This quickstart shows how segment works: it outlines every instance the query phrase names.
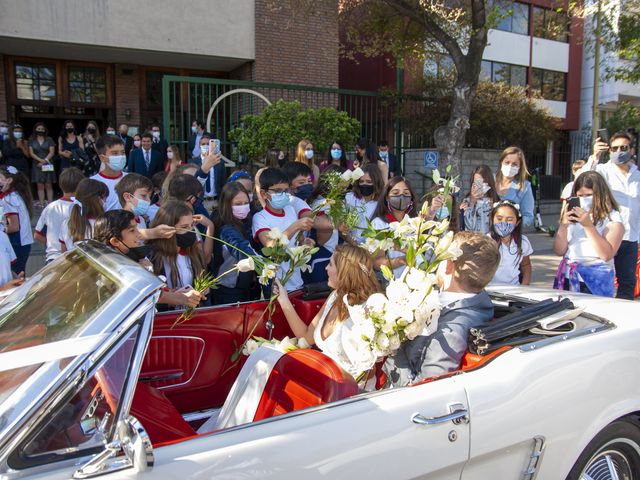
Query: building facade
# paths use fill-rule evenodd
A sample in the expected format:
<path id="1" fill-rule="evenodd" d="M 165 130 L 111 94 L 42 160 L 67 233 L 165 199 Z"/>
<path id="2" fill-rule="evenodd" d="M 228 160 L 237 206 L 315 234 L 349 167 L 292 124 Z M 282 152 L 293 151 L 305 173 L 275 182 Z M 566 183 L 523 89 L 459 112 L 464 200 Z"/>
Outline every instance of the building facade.
<path id="1" fill-rule="evenodd" d="M 136 131 L 162 121 L 162 77 L 167 74 L 197 77 L 273 82 L 332 87 L 338 87 L 338 44 L 337 7 L 325 2 L 312 12 L 297 13 L 289 11 L 271 0 L 193 0 L 187 3 L 164 0 L 61 0 L 54 2 L 0 0 L 0 119 L 21 123 L 29 134 L 35 121 L 44 121 L 55 135 L 65 119 L 73 119 L 81 131 L 88 120 L 96 120 L 102 130 L 109 124 L 127 123 Z"/>

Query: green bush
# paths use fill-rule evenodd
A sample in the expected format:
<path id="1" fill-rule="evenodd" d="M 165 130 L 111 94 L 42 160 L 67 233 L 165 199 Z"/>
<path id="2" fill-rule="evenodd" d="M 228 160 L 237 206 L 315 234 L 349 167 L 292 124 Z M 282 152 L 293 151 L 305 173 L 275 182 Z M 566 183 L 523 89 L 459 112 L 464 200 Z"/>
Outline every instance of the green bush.
<path id="1" fill-rule="evenodd" d="M 245 155 L 251 160 L 263 159 L 270 148 L 278 148 L 291 151 L 301 139 L 306 138 L 313 143 L 315 151 L 321 155 L 329 148 L 332 142 L 337 140 L 348 146 L 353 145 L 360 135 L 361 125 L 359 121 L 348 116 L 346 112 L 339 111 L 333 108 L 326 107 L 315 109 L 311 108 L 304 110 L 299 101 L 288 102 L 283 100 L 279 100 L 268 107 L 259 115 L 249 114 L 242 118 L 243 126 L 234 129 L 229 132 L 229 137 L 233 142 L 237 142 L 238 152 Z"/>

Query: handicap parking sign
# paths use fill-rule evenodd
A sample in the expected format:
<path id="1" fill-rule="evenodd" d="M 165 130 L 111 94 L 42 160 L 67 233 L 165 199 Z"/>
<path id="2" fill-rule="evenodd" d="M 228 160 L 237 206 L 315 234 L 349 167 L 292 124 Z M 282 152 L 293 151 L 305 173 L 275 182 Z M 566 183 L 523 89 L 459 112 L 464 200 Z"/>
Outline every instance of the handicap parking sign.
<path id="1" fill-rule="evenodd" d="M 424 157 L 424 168 L 429 170 L 433 170 L 438 168 L 439 164 L 439 152 L 436 150 L 426 150 Z"/>

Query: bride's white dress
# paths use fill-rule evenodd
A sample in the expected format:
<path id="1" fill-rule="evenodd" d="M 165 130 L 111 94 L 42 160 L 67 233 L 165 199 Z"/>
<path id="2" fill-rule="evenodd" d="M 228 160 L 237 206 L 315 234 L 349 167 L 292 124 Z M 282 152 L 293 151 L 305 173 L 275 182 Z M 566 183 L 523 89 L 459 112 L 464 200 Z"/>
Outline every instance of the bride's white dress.
<path id="1" fill-rule="evenodd" d="M 239 425 L 253 421 L 262 393 L 273 368 L 284 352 L 270 345 L 263 345 L 250 355 L 240 372 L 221 410 L 210 418 L 198 429 L 198 434 Z M 363 348 L 367 348 L 360 337 L 352 331 L 353 323 L 350 318 L 342 322 L 337 322 L 333 331 L 326 339 L 322 338 L 322 328 L 328 314 L 336 300 L 337 296 L 335 290 L 327 299 L 323 313 L 319 320 L 314 332 L 314 342 L 322 352 L 333 360 L 344 370 L 356 378 L 363 372 L 360 353 Z"/>

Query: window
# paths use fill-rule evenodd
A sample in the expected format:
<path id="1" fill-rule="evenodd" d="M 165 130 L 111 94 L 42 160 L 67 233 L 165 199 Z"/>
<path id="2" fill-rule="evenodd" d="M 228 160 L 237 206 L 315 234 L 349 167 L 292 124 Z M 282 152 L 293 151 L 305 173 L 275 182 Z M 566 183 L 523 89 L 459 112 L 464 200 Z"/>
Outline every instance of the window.
<path id="1" fill-rule="evenodd" d="M 452 59 L 448 55 L 444 55 L 439 53 L 430 53 L 424 64 L 424 74 L 433 77 L 444 77 L 455 72 L 455 66 Z"/>
<path id="2" fill-rule="evenodd" d="M 534 68 L 532 78 L 532 89 L 540 94 L 545 100 L 566 101 L 566 73 L 547 70 L 537 69 Z"/>
<path id="3" fill-rule="evenodd" d="M 527 82 L 527 67 L 503 63 L 487 61 L 483 61 L 481 67 L 480 80 L 484 81 L 501 82 L 516 86 L 526 86 Z"/>
<path id="4" fill-rule="evenodd" d="M 107 97 L 106 72 L 104 68 L 94 67 L 80 67 L 74 66 L 69 68 L 69 94 L 71 102 L 78 103 L 106 103 Z"/>
<path id="5" fill-rule="evenodd" d="M 498 19 L 499 22 L 495 29 L 516 33 L 528 35 L 529 31 L 529 6 L 527 5 L 515 2 L 511 2 L 507 0 L 500 0 L 495 4 L 498 11 L 499 18 Z"/>
<path id="6" fill-rule="evenodd" d="M 54 101 L 56 97 L 56 82 L 55 65 L 30 64 L 24 63 L 15 63 L 16 91 L 17 99 L 21 100 L 42 101 Z"/>
<path id="7" fill-rule="evenodd" d="M 533 35 L 537 37 L 564 42 L 568 42 L 568 33 L 569 21 L 566 13 L 538 7 L 533 7 Z"/>
<path id="8" fill-rule="evenodd" d="M 162 106 L 162 79 L 164 75 L 171 75 L 174 73 L 170 72 L 146 71 L 146 98 L 148 106 Z"/>

